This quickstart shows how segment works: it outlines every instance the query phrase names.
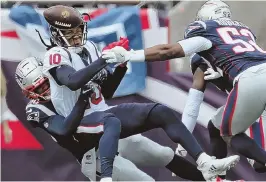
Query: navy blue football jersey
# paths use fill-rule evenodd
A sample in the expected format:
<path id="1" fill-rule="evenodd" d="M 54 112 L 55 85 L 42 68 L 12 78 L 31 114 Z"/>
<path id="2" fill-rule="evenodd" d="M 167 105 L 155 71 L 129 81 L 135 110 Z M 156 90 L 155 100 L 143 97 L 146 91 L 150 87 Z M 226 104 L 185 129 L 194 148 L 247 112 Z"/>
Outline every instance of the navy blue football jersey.
<path id="1" fill-rule="evenodd" d="M 222 74 L 228 76 L 230 82 L 232 83 L 233 79 L 241 72 L 252 66 L 258 65 L 259 64 L 266 63 L 266 52 L 256 44 L 255 40 L 255 36 L 252 32 L 247 26 L 240 22 L 227 19 L 222 19 L 218 20 L 196 21 L 190 24 L 185 31 L 185 39 L 197 36 L 200 36 L 206 38 L 212 42 L 212 47 L 208 50 L 197 53 L 206 59 L 212 67 L 217 67 L 218 71 L 224 73 Z"/>
<path id="2" fill-rule="evenodd" d="M 81 134 L 67 135 L 61 136 L 63 135 L 58 135 L 56 131 L 60 130 L 62 127 L 62 120 L 57 114 L 51 101 L 43 103 L 35 103 L 31 102 L 29 102 L 26 108 L 26 114 L 27 120 L 33 127 L 37 127 L 42 129 L 49 133 L 51 135 L 55 142 L 56 142 L 62 147 L 66 149 L 73 154 L 80 163 L 81 161 L 83 156 L 87 151 L 91 149 L 91 147 L 83 144 L 85 140 L 85 136 L 80 136 Z"/>
<path id="3" fill-rule="evenodd" d="M 196 54 L 194 54 L 191 58 L 191 70 L 193 74 L 194 74 L 197 69 L 198 68 L 200 68 L 204 73 L 209 67 L 202 57 L 200 55 Z M 230 92 L 232 89 L 232 84 L 229 82 L 227 77 L 221 77 L 216 79 L 210 80 L 207 81 L 213 84 L 219 89 L 224 92 Z"/>

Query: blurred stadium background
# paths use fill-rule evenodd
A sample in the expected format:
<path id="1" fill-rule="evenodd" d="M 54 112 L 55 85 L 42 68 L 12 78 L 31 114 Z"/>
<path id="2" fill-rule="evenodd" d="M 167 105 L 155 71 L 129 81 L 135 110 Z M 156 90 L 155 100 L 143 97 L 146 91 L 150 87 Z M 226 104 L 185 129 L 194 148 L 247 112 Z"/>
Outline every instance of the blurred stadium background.
<path id="1" fill-rule="evenodd" d="M 197 10 L 204 3 L 200 1 L 162 1 L 158 2 L 122 1 L 68 1 L 37 1 L 33 3 L 29 1 L 18 2 L 10 1 L 1 1 L 1 65 L 7 80 L 8 91 L 7 96 L 8 106 L 18 119 L 13 119 L 10 123 L 14 135 L 11 144 L 5 144 L 1 134 L 1 180 L 23 181 L 34 180 L 61 180 L 86 180 L 82 174 L 78 165 L 70 154 L 56 145 L 50 137 L 42 131 L 31 128 L 25 121 L 24 109 L 26 102 L 14 80 L 14 71 L 19 61 L 29 56 L 42 56 L 45 50 L 35 31 L 36 28 L 47 36 L 47 25 L 42 20 L 42 9 L 57 4 L 64 4 L 73 6 L 82 12 L 89 12 L 94 19 L 89 23 L 90 32 L 89 37 L 101 48 L 112 41 L 116 41 L 121 36 L 127 36 L 130 40 L 130 46 L 134 49 L 139 49 L 162 43 L 173 43 L 183 38 L 183 32 L 188 23 L 194 20 Z M 191 76 L 188 58 L 158 63 L 136 65 L 130 64 L 130 68 L 124 80 L 116 93 L 116 97 L 108 102 L 112 104 L 118 104 L 124 102 L 159 102 L 173 108 L 181 116 L 187 96 L 187 92 L 191 85 Z M 250 27 L 257 36 L 258 43 L 266 50 L 266 15 L 265 10 L 266 2 L 260 1 L 231 1 L 227 3 L 231 6 L 233 18 L 242 21 Z M 209 85 L 200 112 L 199 121 L 194 134 L 207 152 L 209 149 L 209 139 L 205 126 L 215 109 L 224 104 L 226 96 Z M 255 173 L 246 160 L 242 159 L 240 165 L 229 172 L 229 179 L 242 179 L 255 181 L 266 180 L 265 175 Z M 170 172 L 163 168 L 145 167 L 139 166 L 158 181 L 164 181 L 183 180 L 172 176 Z M 171 142 L 161 130 L 144 133 L 144 135 L 164 145 L 170 145 L 174 150 L 176 145 Z M 123 28 L 115 28 L 114 32 L 109 32 L 103 27 L 112 26 L 117 23 L 122 24 Z M 97 34 L 94 30 L 102 29 L 106 30 L 103 34 Z M 125 6 L 133 8 L 124 15 Z M 100 18 L 104 14 L 105 18 Z"/>

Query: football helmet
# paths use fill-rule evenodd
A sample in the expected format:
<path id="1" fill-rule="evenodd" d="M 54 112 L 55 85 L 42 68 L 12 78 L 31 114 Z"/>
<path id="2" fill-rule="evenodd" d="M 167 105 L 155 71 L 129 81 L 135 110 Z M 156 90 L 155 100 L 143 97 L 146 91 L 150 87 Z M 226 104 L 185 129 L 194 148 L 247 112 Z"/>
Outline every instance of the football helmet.
<path id="1" fill-rule="evenodd" d="M 57 5 L 58 6 L 53 6 L 44 11 L 44 16 L 49 25 L 49 29 L 51 36 L 53 42 L 58 46 L 59 46 L 72 49 L 77 50 L 76 52 L 80 52 L 82 50 L 82 46 L 86 44 L 87 38 L 87 22 L 83 19 L 84 14 L 80 14 L 77 10 L 72 7 Z"/>
<path id="2" fill-rule="evenodd" d="M 40 59 L 39 59 L 35 57 L 30 57 L 21 61 L 18 65 L 16 69 L 15 76 L 15 78 L 23 93 L 27 98 L 41 102 L 50 100 L 50 86 L 48 78 L 44 77 L 42 74 L 43 65 Z"/>
<path id="3" fill-rule="evenodd" d="M 218 0 L 210 0 L 206 2 L 205 2 L 198 12 L 197 13 L 196 20 L 199 21 L 197 20 L 203 21 L 216 19 L 223 18 L 231 18 L 231 13 L 230 8 L 227 4 L 222 1 Z"/>

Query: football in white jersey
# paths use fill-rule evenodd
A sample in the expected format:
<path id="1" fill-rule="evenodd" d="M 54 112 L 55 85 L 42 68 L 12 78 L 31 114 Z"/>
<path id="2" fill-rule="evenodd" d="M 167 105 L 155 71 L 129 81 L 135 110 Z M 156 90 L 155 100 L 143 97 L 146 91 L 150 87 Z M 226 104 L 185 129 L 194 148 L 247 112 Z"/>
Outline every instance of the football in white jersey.
<path id="1" fill-rule="evenodd" d="M 43 74 L 49 79 L 51 92 L 51 98 L 52 102 L 56 109 L 57 113 L 65 117 L 69 115 L 74 106 L 77 101 L 78 97 L 80 94 L 81 89 L 74 91 L 70 90 L 67 86 L 58 85 L 54 78 L 50 75 L 49 70 L 55 67 L 66 65 L 73 67 L 77 71 L 87 66 L 98 59 L 101 54 L 96 47 L 94 43 L 87 41 L 86 45 L 83 47 L 88 51 L 88 55 L 86 60 L 82 59 L 74 50 L 68 49 L 61 47 L 55 47 L 46 52 L 43 63 Z M 88 83 L 93 85 L 95 94 L 92 94 L 92 97 L 90 99 L 90 106 L 86 110 L 84 115 L 87 115 L 95 111 L 102 111 L 107 109 L 108 107 L 101 92 L 100 86 L 92 82 Z"/>

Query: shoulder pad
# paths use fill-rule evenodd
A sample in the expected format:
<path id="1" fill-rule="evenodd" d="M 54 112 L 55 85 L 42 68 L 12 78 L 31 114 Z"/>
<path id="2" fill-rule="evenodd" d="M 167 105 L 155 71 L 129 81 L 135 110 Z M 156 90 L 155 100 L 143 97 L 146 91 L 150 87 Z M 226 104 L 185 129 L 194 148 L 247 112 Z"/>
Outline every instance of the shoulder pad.
<path id="1" fill-rule="evenodd" d="M 101 55 L 101 53 L 98 49 L 95 43 L 91 41 L 87 41 L 86 45 L 85 46 L 86 48 L 90 53 L 93 57 L 94 58 L 98 58 L 96 59 L 91 60 L 94 61 L 98 59 Z"/>
<path id="2" fill-rule="evenodd" d="M 67 52 L 64 48 L 60 47 L 54 47 L 52 48 L 46 52 L 45 56 L 50 56 L 52 54 L 59 54 L 63 57 L 67 59 L 69 59 L 69 56 Z"/>
<path id="3" fill-rule="evenodd" d="M 213 26 L 211 27 L 216 27 L 221 26 L 216 22 L 218 21 L 212 20 L 207 20 L 205 21 L 201 21 L 204 22 L 206 24 L 206 28 L 210 27 Z"/>
<path id="4" fill-rule="evenodd" d="M 190 38 L 196 36 L 201 36 L 205 33 L 207 28 L 207 24 L 205 22 L 201 21 L 196 21 L 192 23 L 188 25 L 188 26 L 185 31 L 185 34 L 184 38 Z"/>
<path id="5" fill-rule="evenodd" d="M 40 116 L 42 113 L 40 110 L 34 107 L 27 107 L 26 109 L 26 113 L 27 121 L 34 122 L 38 122 L 39 124 L 40 120 Z"/>
<path id="6" fill-rule="evenodd" d="M 94 46 L 92 47 L 99 52 L 98 48 L 96 44 L 97 43 L 95 43 L 92 41 L 87 41 L 86 45 L 90 47 Z"/>
<path id="7" fill-rule="evenodd" d="M 43 64 L 43 73 L 47 76 L 49 77 L 49 74 L 47 74 L 47 70 L 48 71 L 53 68 L 59 66 L 63 65 L 67 65 L 72 67 L 71 58 L 67 51 L 64 48 L 60 47 L 54 47 L 47 51 L 44 57 Z"/>
<path id="8" fill-rule="evenodd" d="M 31 121 L 41 123 L 47 120 L 50 116 L 55 115 L 56 115 L 55 113 L 43 105 L 41 104 L 36 104 L 29 102 L 27 106 L 26 107 L 26 113 L 27 121 Z"/>

